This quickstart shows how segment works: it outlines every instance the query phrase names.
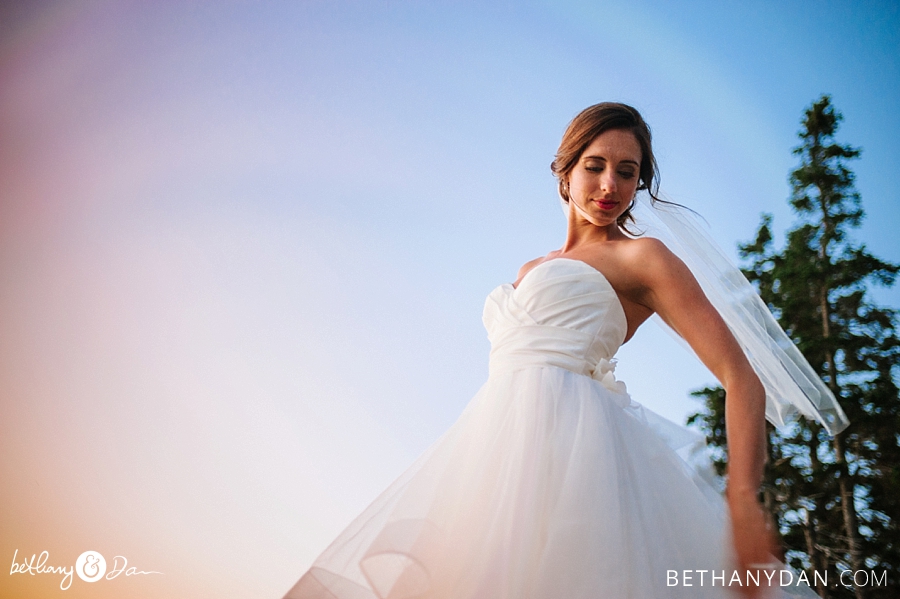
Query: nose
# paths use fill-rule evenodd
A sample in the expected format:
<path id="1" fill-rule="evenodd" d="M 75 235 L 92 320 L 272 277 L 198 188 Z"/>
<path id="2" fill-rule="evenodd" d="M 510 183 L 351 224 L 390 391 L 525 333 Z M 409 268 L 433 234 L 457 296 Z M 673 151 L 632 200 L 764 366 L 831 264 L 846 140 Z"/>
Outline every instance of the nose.
<path id="1" fill-rule="evenodd" d="M 617 189 L 616 177 L 612 169 L 607 169 L 601 176 L 601 188 L 604 192 L 611 193 L 615 193 Z"/>

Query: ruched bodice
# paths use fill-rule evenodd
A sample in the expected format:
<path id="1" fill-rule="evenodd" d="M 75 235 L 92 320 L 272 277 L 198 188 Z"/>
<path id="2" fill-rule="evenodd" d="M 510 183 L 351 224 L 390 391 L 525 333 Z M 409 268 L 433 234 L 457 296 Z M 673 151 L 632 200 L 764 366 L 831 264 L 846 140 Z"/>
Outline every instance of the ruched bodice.
<path id="1" fill-rule="evenodd" d="M 486 300 L 483 319 L 491 344 L 490 368 L 492 373 L 536 366 L 556 366 L 595 378 L 614 391 L 622 391 L 611 376 L 612 366 L 610 360 L 624 341 L 627 331 L 626 317 L 617 294 L 603 274 L 583 261 L 559 258 L 540 263 L 524 276 L 517 288 L 507 283 L 495 289 Z"/>

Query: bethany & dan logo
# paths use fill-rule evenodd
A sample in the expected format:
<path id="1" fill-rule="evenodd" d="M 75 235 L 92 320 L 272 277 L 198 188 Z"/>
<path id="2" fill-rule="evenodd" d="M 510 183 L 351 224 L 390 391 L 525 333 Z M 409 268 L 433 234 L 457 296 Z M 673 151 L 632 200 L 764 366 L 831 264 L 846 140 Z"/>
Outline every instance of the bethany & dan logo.
<path id="1" fill-rule="evenodd" d="M 124 556 L 116 555 L 113 559 L 111 567 L 107 572 L 107 562 L 103 555 L 95 551 L 84 551 L 76 560 L 74 565 L 48 565 L 49 551 L 43 551 L 39 554 L 33 554 L 30 559 L 24 558 L 21 563 L 17 562 L 18 548 L 14 553 L 10 570 L 10 575 L 17 574 L 29 574 L 33 576 L 40 574 L 52 574 L 61 575 L 60 589 L 66 590 L 71 586 L 73 579 L 73 574 L 85 582 L 92 583 L 103 579 L 112 580 L 123 574 L 127 576 L 155 574 L 163 574 L 156 571 L 142 571 L 133 566 L 128 567 L 128 560 Z"/>

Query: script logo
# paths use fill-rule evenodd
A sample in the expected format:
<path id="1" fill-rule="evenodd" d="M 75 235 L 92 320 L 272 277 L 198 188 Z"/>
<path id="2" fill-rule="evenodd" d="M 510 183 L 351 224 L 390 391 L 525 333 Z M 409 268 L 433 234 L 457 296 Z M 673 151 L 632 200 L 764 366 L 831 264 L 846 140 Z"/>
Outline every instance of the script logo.
<path id="1" fill-rule="evenodd" d="M 84 551 L 76 560 L 74 565 L 48 565 L 49 554 L 46 550 L 18 562 L 18 548 L 14 553 L 10 570 L 10 575 L 17 574 L 27 574 L 32 576 L 40 574 L 54 574 L 62 576 L 60 583 L 60 590 L 66 590 L 70 587 L 73 580 L 73 573 L 85 582 L 92 583 L 102 580 L 112 580 L 123 574 L 127 577 L 138 575 L 161 574 L 161 572 L 139 570 L 133 566 L 129 567 L 127 558 L 117 554 L 113 559 L 111 568 L 107 572 L 107 562 L 103 555 L 95 551 Z"/>
<path id="2" fill-rule="evenodd" d="M 106 560 L 101 554 L 95 551 L 86 551 L 77 558 L 75 566 L 75 572 L 80 578 L 86 582 L 94 582 L 102 578 L 106 572 Z"/>

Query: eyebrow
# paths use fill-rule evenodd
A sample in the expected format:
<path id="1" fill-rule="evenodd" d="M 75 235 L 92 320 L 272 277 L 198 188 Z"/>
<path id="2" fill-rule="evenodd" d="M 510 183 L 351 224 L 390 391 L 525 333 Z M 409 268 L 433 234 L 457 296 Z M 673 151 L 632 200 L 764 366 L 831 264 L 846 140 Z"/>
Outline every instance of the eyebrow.
<path id="1" fill-rule="evenodd" d="M 639 167 L 641 165 L 637 162 L 629 159 L 625 159 L 618 164 L 631 164 Z M 595 156 L 585 156 L 584 159 L 590 159 L 601 160 L 606 161 L 607 159 L 601 156 Z"/>

